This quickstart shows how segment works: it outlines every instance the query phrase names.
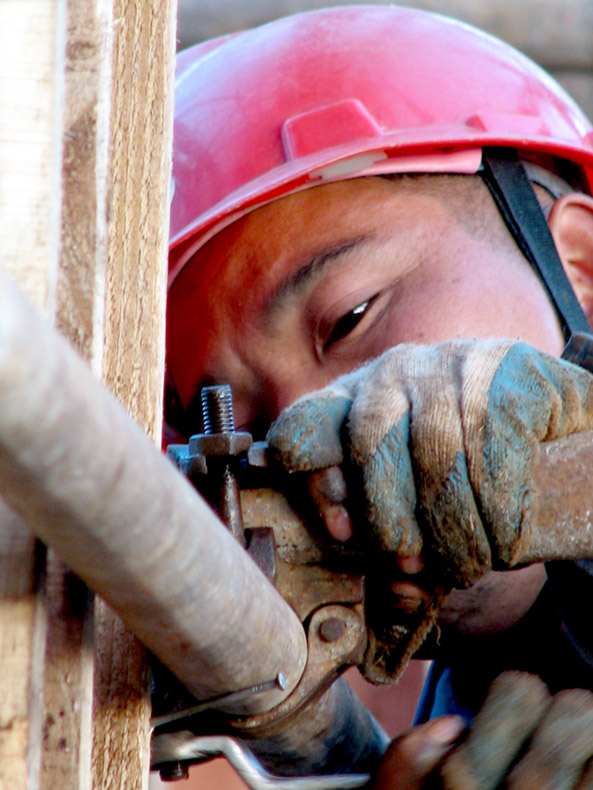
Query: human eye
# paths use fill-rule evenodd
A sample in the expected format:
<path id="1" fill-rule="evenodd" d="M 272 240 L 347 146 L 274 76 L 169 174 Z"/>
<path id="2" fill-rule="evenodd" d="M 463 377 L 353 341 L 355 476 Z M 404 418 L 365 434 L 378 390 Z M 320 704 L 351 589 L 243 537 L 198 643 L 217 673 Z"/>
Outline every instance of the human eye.
<path id="1" fill-rule="evenodd" d="M 324 344 L 324 348 L 328 348 L 351 333 L 362 320 L 369 306 L 371 300 L 366 300 L 358 305 L 352 310 L 344 315 L 335 322 Z"/>
<path id="2" fill-rule="evenodd" d="M 362 329 L 366 319 L 373 313 L 379 299 L 378 295 L 365 300 L 340 317 L 329 326 L 323 342 L 323 351 L 327 352 L 347 338 L 353 339 L 360 333 L 356 330 Z"/>

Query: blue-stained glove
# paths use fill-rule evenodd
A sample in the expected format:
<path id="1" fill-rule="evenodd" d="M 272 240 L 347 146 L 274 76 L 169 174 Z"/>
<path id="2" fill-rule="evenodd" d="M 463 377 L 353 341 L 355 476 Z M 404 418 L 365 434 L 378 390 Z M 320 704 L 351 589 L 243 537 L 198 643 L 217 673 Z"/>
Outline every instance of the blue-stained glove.
<path id="1" fill-rule="evenodd" d="M 448 585 L 466 587 L 490 569 L 511 568 L 530 540 L 531 469 L 541 442 L 593 427 L 593 376 L 579 367 L 511 341 L 456 341 L 437 346 L 399 345 L 356 371 L 340 378 L 326 388 L 302 398 L 283 413 L 269 431 L 268 442 L 288 471 L 306 472 L 343 464 L 347 480 L 361 487 L 348 493 L 353 505 L 363 503 L 361 522 L 354 527 L 381 551 L 407 555 L 424 551 Z"/>

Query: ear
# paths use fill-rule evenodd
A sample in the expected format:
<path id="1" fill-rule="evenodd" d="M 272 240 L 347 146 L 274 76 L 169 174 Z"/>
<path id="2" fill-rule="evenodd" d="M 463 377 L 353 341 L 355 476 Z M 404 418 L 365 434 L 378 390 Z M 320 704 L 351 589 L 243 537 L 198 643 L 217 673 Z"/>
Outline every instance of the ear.
<path id="1" fill-rule="evenodd" d="M 548 219 L 549 226 L 568 277 L 588 319 L 593 325 L 593 197 L 577 193 L 570 193 L 556 200 L 550 212 Z"/>

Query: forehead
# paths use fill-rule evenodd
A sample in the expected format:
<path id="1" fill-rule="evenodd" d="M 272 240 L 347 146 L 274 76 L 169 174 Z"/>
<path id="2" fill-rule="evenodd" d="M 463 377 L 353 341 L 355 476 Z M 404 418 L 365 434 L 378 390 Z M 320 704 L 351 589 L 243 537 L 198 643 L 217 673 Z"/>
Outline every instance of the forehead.
<path id="1" fill-rule="evenodd" d="M 423 196 L 429 202 L 443 191 L 437 187 L 441 176 L 425 176 L 410 179 L 370 177 L 317 186 L 290 195 L 258 208 L 224 229 L 199 250 L 179 276 L 180 287 L 172 286 L 171 295 L 174 300 L 190 289 L 194 292 L 224 284 L 231 292 L 239 277 L 253 283 L 253 277 L 261 277 L 270 284 L 288 274 L 294 266 L 298 266 L 304 251 L 322 249 L 341 235 L 355 235 L 371 228 L 379 230 L 397 221 L 398 215 L 387 207 L 402 198 L 408 210 L 414 210 L 414 197 Z M 429 226 L 432 220 L 429 212 L 426 216 L 416 215 Z M 425 202 L 421 211 L 431 211 Z"/>

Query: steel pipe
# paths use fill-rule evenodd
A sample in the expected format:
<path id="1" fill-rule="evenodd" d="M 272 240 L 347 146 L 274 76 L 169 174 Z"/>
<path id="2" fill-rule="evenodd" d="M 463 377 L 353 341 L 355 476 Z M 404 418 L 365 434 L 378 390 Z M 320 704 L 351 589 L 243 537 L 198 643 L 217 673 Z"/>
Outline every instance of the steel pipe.
<path id="1" fill-rule="evenodd" d="M 27 521 L 27 526 L 117 611 L 127 625 L 199 700 L 267 681 L 283 673 L 287 687 L 268 691 L 229 706 L 233 714 L 253 714 L 274 707 L 296 687 L 306 663 L 306 638 L 297 617 L 205 503 L 95 377 L 62 337 L 42 318 L 4 274 L 0 272 L 0 493 L 10 507 Z"/>
<path id="2" fill-rule="evenodd" d="M 224 735 L 233 735 L 276 776 L 370 774 L 375 770 L 389 743 L 389 738 L 357 697 L 343 678 L 339 678 L 324 692 L 302 708 L 288 721 L 275 723 L 264 732 L 253 733 L 248 726 L 243 727 L 239 720 Z M 189 730 L 181 729 L 175 732 L 154 733 L 152 744 L 152 767 L 158 767 L 165 763 L 181 761 L 191 762 L 200 758 L 200 749 L 196 749 L 196 735 Z"/>

